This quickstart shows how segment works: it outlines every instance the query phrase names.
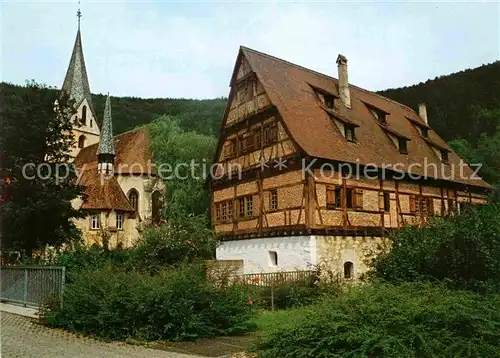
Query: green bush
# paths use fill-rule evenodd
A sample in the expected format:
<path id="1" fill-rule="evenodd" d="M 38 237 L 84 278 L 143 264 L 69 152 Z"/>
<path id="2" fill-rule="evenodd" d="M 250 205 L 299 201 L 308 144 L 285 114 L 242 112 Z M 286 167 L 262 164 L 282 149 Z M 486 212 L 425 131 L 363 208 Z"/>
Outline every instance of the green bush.
<path id="1" fill-rule="evenodd" d="M 477 208 L 469 208 L 465 213 L 447 218 L 435 218 L 428 227 L 406 227 L 394 236 L 392 248 L 388 253 L 379 256 L 374 260 L 372 274 L 376 278 L 391 282 L 429 280 L 436 280 L 447 282 L 455 287 L 480 290 L 491 289 L 500 290 L 500 203 L 491 203 Z"/>
<path id="2" fill-rule="evenodd" d="M 316 301 L 321 294 L 313 278 L 304 279 L 289 283 L 279 283 L 273 287 L 269 286 L 258 286 L 253 288 L 253 296 L 255 303 L 258 307 L 268 309 L 272 308 L 273 304 L 275 309 L 285 309 L 309 305 Z"/>
<path id="3" fill-rule="evenodd" d="M 123 249 L 107 250 L 100 246 L 96 245 L 90 246 L 79 246 L 74 249 L 62 252 L 56 256 L 55 260 L 50 264 L 65 266 L 68 282 L 71 282 L 73 275 L 86 270 L 93 270 L 107 266 L 120 266 L 122 270 L 128 270 L 132 268 L 132 262 L 130 261 L 132 249 Z"/>
<path id="4" fill-rule="evenodd" d="M 287 318 L 284 324 L 268 325 L 267 330 L 255 347 L 259 357 L 265 358 L 354 357 L 417 357 L 421 358 L 434 357 L 500 357 L 500 295 L 483 296 L 469 291 L 456 291 L 429 284 L 417 283 L 408 283 L 397 286 L 386 284 L 369 285 L 354 287 L 336 298 L 328 298 L 319 304 L 291 312 L 297 319 Z"/>
<path id="5" fill-rule="evenodd" d="M 134 267 L 152 274 L 159 272 L 169 265 L 173 265 L 185 262 L 193 262 L 202 259 L 208 259 L 212 258 L 215 252 L 218 242 L 213 232 L 207 228 L 207 224 L 204 217 L 193 217 L 188 219 L 181 219 L 177 218 L 169 221 L 169 223 L 156 227 L 149 228 L 142 233 L 141 237 L 132 252 L 131 257 Z"/>
<path id="6" fill-rule="evenodd" d="M 152 276 L 131 271 L 127 272 L 121 271 L 116 267 L 108 266 L 94 270 L 82 270 L 73 276 L 73 280 L 66 288 L 64 294 L 64 304 L 61 309 L 45 312 L 45 322 L 49 325 L 65 328 L 74 331 L 109 339 L 120 339 L 133 338 L 145 340 L 167 339 L 172 340 L 182 340 L 213 336 L 234 334 L 247 331 L 252 327 L 249 321 L 252 311 L 245 294 L 236 287 L 218 291 L 206 280 L 203 265 L 191 265 L 171 269 Z"/>

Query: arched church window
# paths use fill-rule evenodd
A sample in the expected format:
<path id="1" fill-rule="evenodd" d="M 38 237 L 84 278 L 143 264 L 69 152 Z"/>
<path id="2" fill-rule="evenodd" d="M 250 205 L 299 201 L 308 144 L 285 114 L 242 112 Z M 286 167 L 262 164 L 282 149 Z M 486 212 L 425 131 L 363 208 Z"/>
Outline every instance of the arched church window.
<path id="1" fill-rule="evenodd" d="M 82 109 L 82 116 L 81 121 L 83 125 L 86 125 L 87 115 L 87 108 L 85 104 Z"/>
<path id="2" fill-rule="evenodd" d="M 160 221 L 162 212 L 161 197 L 161 193 L 158 191 L 154 191 L 152 195 L 152 219 L 154 223 L 158 223 Z"/>
<path id="3" fill-rule="evenodd" d="M 78 139 L 78 148 L 84 148 L 85 144 L 85 139 L 87 138 L 83 135 L 80 135 Z"/>
<path id="4" fill-rule="evenodd" d="M 139 199 L 139 194 L 136 189 L 131 189 L 128 194 L 128 198 L 132 207 L 135 211 L 138 211 Z"/>
<path id="5" fill-rule="evenodd" d="M 344 277 L 345 279 L 349 279 L 353 278 L 354 274 L 354 265 L 352 262 L 348 261 L 344 263 Z"/>

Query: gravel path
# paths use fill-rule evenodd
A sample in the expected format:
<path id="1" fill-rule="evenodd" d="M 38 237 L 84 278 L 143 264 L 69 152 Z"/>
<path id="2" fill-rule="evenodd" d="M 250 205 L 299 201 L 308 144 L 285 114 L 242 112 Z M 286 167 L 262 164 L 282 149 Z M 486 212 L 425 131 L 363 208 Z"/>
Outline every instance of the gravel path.
<path id="1" fill-rule="evenodd" d="M 201 356 L 188 355 L 151 349 L 139 346 L 134 346 L 122 343 L 108 343 L 95 340 L 90 338 L 83 337 L 58 329 L 53 329 L 37 324 L 31 319 L 21 316 L 4 312 L 0 312 L 1 316 L 0 337 L 1 346 L 0 350 L 2 358 L 33 357 L 90 357 L 94 358 L 121 357 L 174 358 L 195 358 Z"/>

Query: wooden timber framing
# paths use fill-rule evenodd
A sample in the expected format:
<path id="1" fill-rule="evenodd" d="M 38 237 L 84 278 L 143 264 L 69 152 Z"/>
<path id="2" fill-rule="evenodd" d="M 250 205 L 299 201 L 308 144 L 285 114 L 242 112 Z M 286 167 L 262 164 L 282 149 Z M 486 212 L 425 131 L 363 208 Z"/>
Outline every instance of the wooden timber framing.
<path id="1" fill-rule="evenodd" d="M 309 172 L 302 173 L 299 159 L 305 159 L 305 164 L 311 158 L 294 156 L 290 160 L 291 166 L 283 170 L 268 167 L 264 170 L 247 170 L 241 179 L 221 181 L 212 186 L 212 196 L 215 203 L 225 200 L 237 200 L 242 196 L 252 196 L 255 208 L 253 217 L 237 218 L 237 205 L 233 204 L 233 219 L 229 222 L 214 222 L 214 228 L 225 239 L 233 239 L 237 237 L 263 237 L 301 235 L 317 233 L 367 236 L 377 233 L 386 233 L 412 222 L 422 225 L 426 222 L 426 214 L 421 210 L 413 213 L 409 207 L 409 198 L 413 196 L 421 200 L 429 200 L 428 208 L 429 213 L 434 206 L 440 206 L 440 213 L 446 213 L 443 188 L 412 181 L 398 180 L 390 181 L 380 178 L 371 182 L 367 179 L 354 180 L 345 178 L 342 173 L 338 173 L 338 178 L 332 181 L 317 176 Z M 342 207 L 330 208 L 325 203 L 325 191 L 327 187 L 335 186 L 335 182 L 342 188 L 340 201 Z M 353 195 L 359 191 L 363 194 L 363 204 L 348 209 L 346 191 L 353 188 Z M 270 194 L 273 190 L 277 192 L 278 207 L 270 211 Z M 384 194 L 389 195 L 389 201 L 396 205 L 389 205 L 389 212 L 384 210 Z M 453 193 L 455 202 L 459 199 L 458 190 L 447 189 L 448 193 Z M 463 200 L 472 201 L 471 191 L 467 191 L 467 196 L 462 196 Z M 331 218 L 339 217 L 338 224 L 332 224 Z M 479 200 L 486 198 L 480 194 L 476 194 Z M 221 197 L 220 192 L 232 193 Z M 386 216 L 397 219 L 385 221 Z"/>
<path id="2" fill-rule="evenodd" d="M 283 109 L 282 99 L 293 92 L 270 96 L 267 92 L 269 84 L 261 77 L 268 75 L 272 68 L 259 73 L 240 51 L 231 79 L 231 90 L 222 125 L 214 162 L 220 164 L 222 176 L 209 181 L 213 228 L 224 239 L 236 240 L 241 238 L 280 237 L 299 235 L 382 236 L 409 223 L 425 225 L 428 214 L 434 213 L 446 215 L 450 212 L 449 207 L 453 202 L 456 208 L 460 202 L 479 203 L 486 201 L 487 188 L 449 180 L 425 178 L 416 180 L 408 174 L 386 168 L 377 168 L 372 179 L 360 175 L 366 172 L 366 166 L 359 163 L 352 163 L 349 172 L 344 166 L 346 162 L 331 159 L 338 158 L 316 150 L 316 143 L 310 143 L 308 133 L 315 132 L 292 126 L 289 112 L 300 113 L 301 105 Z M 346 118 L 356 109 L 352 107 L 343 114 L 345 122 L 356 124 L 355 118 Z M 331 177 L 319 173 L 324 165 L 331 167 Z M 341 128 L 334 121 L 333 128 L 337 137 L 342 138 Z M 306 94 L 299 101 L 320 100 L 316 93 L 316 97 Z M 338 109 L 336 105 L 325 111 L 336 117 Z M 280 168 L 274 164 L 278 160 L 286 161 L 286 168 Z M 241 171 L 235 175 L 231 170 L 231 165 L 239 165 Z M 311 117 L 307 122 L 299 122 L 305 126 L 315 123 Z M 332 142 L 342 147 L 352 143 Z M 400 107 L 393 107 L 387 114 L 392 114 Z M 323 158 L 313 157 L 310 153 L 319 153 Z M 354 141 L 360 151 L 363 143 Z M 308 107 L 307 116 L 316 108 Z M 324 109 L 327 103 L 317 104 Z M 228 206 L 232 211 L 228 218 Z M 321 130 L 330 128 L 323 125 Z"/>

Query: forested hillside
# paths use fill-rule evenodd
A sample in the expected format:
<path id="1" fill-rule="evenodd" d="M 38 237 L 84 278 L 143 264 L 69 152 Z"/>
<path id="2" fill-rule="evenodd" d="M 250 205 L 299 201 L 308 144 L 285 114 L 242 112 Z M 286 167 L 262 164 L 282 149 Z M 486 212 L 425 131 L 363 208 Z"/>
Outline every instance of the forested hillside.
<path id="1" fill-rule="evenodd" d="M 222 98 L 205 100 L 160 98 L 146 99 L 131 97 L 111 97 L 113 116 L 113 129 L 115 134 L 119 134 L 139 126 L 150 123 L 155 118 L 164 115 L 168 115 L 175 116 L 183 129 L 195 131 L 199 133 L 218 136 L 219 128 L 219 124 L 224 112 L 226 104 L 226 99 Z M 99 121 L 103 115 L 106 96 L 102 94 L 93 94 L 92 96 L 95 110 Z M 7 91 L 21 95 L 26 91 L 26 87 L 4 83 L 0 83 L 0 90 L 3 95 Z"/>
<path id="2" fill-rule="evenodd" d="M 447 141 L 455 139 L 465 139 L 471 143 L 475 144 L 482 133 L 493 134 L 498 124 L 476 114 L 481 110 L 492 110 L 500 108 L 500 60 L 491 64 L 440 77 L 416 85 L 394 89 L 387 89 L 378 93 L 395 100 L 417 110 L 419 103 L 426 103 L 429 121 L 432 128 Z"/>
<path id="3" fill-rule="evenodd" d="M 412 86 L 385 90 L 378 93 L 416 109 L 419 103 L 423 102 L 427 104 L 430 124 L 445 140 L 465 139 L 474 145 L 482 133 L 493 134 L 498 123 L 493 122 L 482 116 L 478 116 L 479 109 L 492 110 L 500 107 L 500 61 L 490 64 L 437 78 Z M 118 134 L 138 126 L 149 123 L 155 118 L 162 115 L 171 115 L 178 118 L 183 129 L 196 131 L 203 134 L 218 135 L 220 121 L 223 115 L 226 104 L 226 98 L 205 100 L 158 98 L 145 99 L 132 97 L 112 97 L 114 132 Z M 98 117 L 102 116 L 105 100 L 104 94 L 93 95 L 94 104 Z M 6 86 L 21 92 L 25 87 L 2 83 L 1 90 Z"/>

